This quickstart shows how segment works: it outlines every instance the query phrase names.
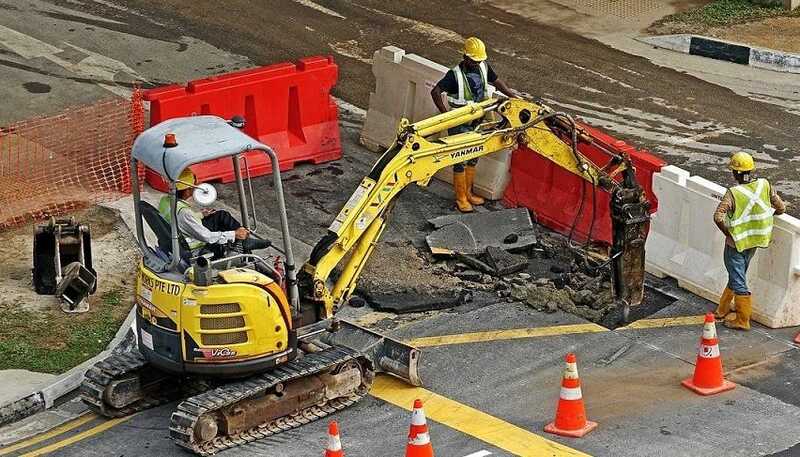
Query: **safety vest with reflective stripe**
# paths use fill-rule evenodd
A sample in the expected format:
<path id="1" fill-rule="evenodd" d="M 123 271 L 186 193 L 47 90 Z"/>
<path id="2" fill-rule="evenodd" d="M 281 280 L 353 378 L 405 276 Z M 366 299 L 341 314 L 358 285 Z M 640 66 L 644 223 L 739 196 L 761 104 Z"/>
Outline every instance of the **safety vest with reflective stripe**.
<path id="1" fill-rule="evenodd" d="M 169 196 L 165 195 L 159 200 L 159 213 L 169 224 L 171 220 L 170 204 L 171 200 Z M 191 215 L 198 221 L 202 221 L 202 215 L 192 209 L 190 205 L 184 201 L 179 199 L 177 203 L 177 207 L 176 214 L 183 210 L 190 211 Z M 184 237 L 192 251 L 202 248 L 206 244 L 203 242 L 189 237 L 184 234 Z"/>
<path id="2" fill-rule="evenodd" d="M 771 205 L 770 196 L 771 192 L 769 182 L 762 178 L 749 183 L 730 188 L 735 202 L 735 210 L 729 221 L 729 231 L 736 247 L 739 252 L 756 247 L 766 248 L 770 244 L 773 227 L 773 215 L 775 211 Z"/>
<path id="3" fill-rule="evenodd" d="M 448 94 L 448 101 L 451 107 L 462 107 L 471 102 L 477 102 L 483 100 L 474 100 L 473 95 L 466 76 L 462 70 L 460 64 L 452 68 L 458 87 L 458 94 Z M 488 98 L 488 67 L 485 61 L 479 63 L 480 74 L 482 79 L 484 99 Z"/>

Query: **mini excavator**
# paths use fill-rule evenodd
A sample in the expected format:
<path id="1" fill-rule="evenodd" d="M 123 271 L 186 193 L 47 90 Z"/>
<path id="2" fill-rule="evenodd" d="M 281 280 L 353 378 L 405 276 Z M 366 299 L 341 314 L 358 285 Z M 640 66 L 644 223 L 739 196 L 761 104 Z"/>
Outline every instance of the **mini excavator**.
<path id="1" fill-rule="evenodd" d="M 295 265 L 276 152 L 242 132 L 238 124 L 212 115 L 171 119 L 149 128 L 136 139 L 132 151 L 131 175 L 137 240 L 142 253 L 135 288 L 138 351 L 112 355 L 89 368 L 81 387 L 82 398 L 96 413 L 109 417 L 123 416 L 173 400 L 182 399 L 171 416 L 170 437 L 180 446 L 199 455 L 207 455 L 307 424 L 351 405 L 367 394 L 377 373 L 393 375 L 412 385 L 420 385 L 418 349 L 334 316 L 354 292 L 359 275 L 385 227 L 396 196 L 412 182 L 425 187 L 439 169 L 521 144 L 611 194 L 614 242 L 609 256 L 616 297 L 631 306 L 642 301 L 644 274 L 644 253 L 649 203 L 637 183 L 629 157 L 608 150 L 609 162 L 601 167 L 579 154 L 578 143 L 594 141 L 569 116 L 532 101 L 502 98 L 476 103 L 415 123 L 401 120 L 396 141 L 380 158 L 343 207 L 298 273 Z M 255 152 L 264 153 L 271 162 L 273 189 L 280 217 L 282 243 L 275 261 L 232 247 L 221 259 L 191 251 L 175 222 L 167 222 L 139 193 L 137 166 L 145 165 L 169 183 L 171 221 L 177 221 L 176 178 L 188 167 L 211 160 L 232 159 L 243 226 L 253 229 L 257 225 L 252 187 L 246 193 L 241 164 L 247 169 L 246 156 Z M 217 194 L 211 184 L 194 185 L 194 199 L 200 204 L 212 204 Z M 454 126 L 468 123 L 475 127 L 471 132 L 433 138 Z"/>

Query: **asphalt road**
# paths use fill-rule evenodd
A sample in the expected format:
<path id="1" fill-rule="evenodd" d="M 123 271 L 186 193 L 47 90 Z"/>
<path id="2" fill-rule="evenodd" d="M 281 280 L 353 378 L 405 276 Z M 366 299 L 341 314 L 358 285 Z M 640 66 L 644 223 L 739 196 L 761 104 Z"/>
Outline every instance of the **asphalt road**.
<path id="1" fill-rule="evenodd" d="M 754 100 L 728 89 L 608 47 L 597 41 L 524 17 L 526 3 L 515 9 L 523 15 L 510 14 L 492 3 L 463 0 L 440 2 L 357 0 L 336 0 L 314 3 L 307 0 L 273 0 L 254 3 L 247 0 L 212 1 L 167 0 L 155 3 L 144 0 L 85 2 L 80 6 L 69 0 L 54 0 L 64 6 L 123 21 L 133 34 L 176 38 L 182 35 L 195 37 L 227 51 L 247 57 L 252 64 L 265 64 L 317 54 L 334 54 L 340 65 L 340 78 L 335 94 L 347 101 L 366 108 L 373 81 L 369 63 L 373 52 L 384 45 L 394 45 L 447 65 L 456 63 L 463 36 L 478 35 L 488 43 L 492 66 L 512 87 L 547 99 L 556 106 L 576 114 L 664 157 L 672 164 L 682 166 L 699 175 L 726 184 L 729 177 L 724 169 L 731 151 L 743 148 L 755 152 L 763 172 L 793 202 L 800 202 L 800 193 L 797 189 L 798 165 L 795 154 L 800 127 L 800 102 L 800 82 L 789 83 L 788 107 Z M 730 73 L 742 72 L 741 80 L 754 78 L 732 65 Z M 136 10 L 151 20 L 132 19 Z M 763 84 L 769 84 L 770 72 L 763 72 Z M 111 4 L 124 5 L 131 10 L 121 11 Z"/>
<path id="2" fill-rule="evenodd" d="M 488 41 L 494 67 L 515 88 L 538 95 L 702 175 L 724 183 L 723 163 L 734 148 L 757 150 L 759 163 L 782 191 L 796 201 L 797 162 L 792 162 L 800 118 L 789 107 L 756 101 L 727 89 L 612 49 L 596 41 L 475 1 L 423 2 L 334 1 L 313 3 L 307 0 L 241 1 L 129 0 L 36 0 L 29 2 L 0 2 L 0 96 L 4 97 L 0 117 L 5 121 L 54 112 L 72 103 L 86 102 L 111 94 L 124 95 L 133 80 L 143 79 L 155 84 L 185 80 L 252 65 L 272 63 L 317 54 L 334 54 L 341 67 L 336 95 L 364 108 L 373 83 L 368 60 L 375 49 L 391 43 L 443 63 L 456 61 L 461 38 L 475 33 Z M 437 456 L 460 457 L 485 450 L 493 455 L 509 455 L 508 438 L 523 429 L 525 439 L 537 440 L 543 425 L 552 419 L 563 355 L 569 350 L 579 353 L 589 417 L 601 423 L 600 429 L 583 440 L 549 439 L 595 455 L 689 455 L 716 453 L 746 457 L 789 451 L 800 435 L 800 402 L 793 381 L 798 349 L 789 343 L 794 331 L 769 331 L 759 327 L 747 335 L 720 330 L 729 376 L 741 385 L 732 393 L 707 399 L 692 395 L 679 386 L 680 380 L 690 375 L 700 329 L 695 325 L 542 337 L 433 347 L 425 350 L 422 369 L 427 389 L 455 402 L 429 411 Z M 57 456 L 157 456 L 178 454 L 164 431 L 171 404 L 118 423 L 90 422 L 14 452 L 19 455 L 48 445 Z M 368 154 L 349 149 L 343 162 L 314 169 L 305 166 L 287 175 L 292 200 L 300 203 L 290 217 L 303 241 L 314 242 L 341 205 L 368 160 Z M 548 316 L 521 305 L 491 302 L 424 317 L 376 322 L 400 338 L 586 323 L 562 312 Z M 389 389 L 338 415 L 349 456 L 401 455 L 410 413 L 390 402 L 403 392 Z M 227 452 L 221 455 L 307 456 L 321 454 L 325 424 L 320 422 L 277 438 Z M 437 195 L 436 185 L 431 192 L 410 188 L 410 203 L 400 204 L 385 241 L 413 240 L 426 213 L 450 211 L 449 196 Z M 501 420 L 498 430 L 477 430 L 453 419 L 462 404 Z M 660 317 L 696 315 L 710 308 L 709 302 L 691 301 L 672 304 Z M 359 124 L 351 119 L 343 132 L 352 148 Z M 304 194 L 301 184 L 307 177 L 317 190 Z M 275 216 L 264 208 L 266 221 Z"/>

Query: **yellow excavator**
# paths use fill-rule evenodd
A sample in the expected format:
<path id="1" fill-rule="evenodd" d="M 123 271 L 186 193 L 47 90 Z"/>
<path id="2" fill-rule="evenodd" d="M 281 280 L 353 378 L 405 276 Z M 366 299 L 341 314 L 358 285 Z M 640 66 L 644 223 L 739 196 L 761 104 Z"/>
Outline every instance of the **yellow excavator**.
<path id="1" fill-rule="evenodd" d="M 167 120 L 143 132 L 133 144 L 131 168 L 136 234 L 142 255 L 136 280 L 136 320 L 138 351 L 114 355 L 99 362 L 87 372 L 80 391 L 83 399 L 95 412 L 112 418 L 126 415 L 178 398 L 182 399 L 171 416 L 170 436 L 177 444 L 197 454 L 206 455 L 295 428 L 351 405 L 367 394 L 377 372 L 394 375 L 413 385 L 421 385 L 418 369 L 420 352 L 407 345 L 334 316 L 354 292 L 358 277 L 384 228 L 395 197 L 411 182 L 425 187 L 439 169 L 521 144 L 601 188 L 611 191 L 614 238 L 610 258 L 617 297 L 630 304 L 641 302 L 648 202 L 634 178 L 630 158 L 609 151 L 609 165 L 600 168 L 580 154 L 576 145 L 593 140 L 566 115 L 535 102 L 518 99 L 497 99 L 469 105 L 416 123 L 401 121 L 396 142 L 384 153 L 345 204 L 300 271 L 296 271 L 277 158 L 274 150 L 241 132 L 240 124 L 210 115 Z M 141 163 L 161 175 L 170 185 L 171 221 L 176 221 L 178 176 L 191 165 L 226 158 L 233 161 L 242 223 L 255 234 L 257 225 L 252 187 L 246 192 L 242 169 L 248 151 L 261 151 L 271 160 L 276 201 L 280 216 L 282 248 L 274 247 L 282 264 L 233 246 L 221 259 L 192 251 L 176 224 L 165 221 L 156 209 L 141 198 L 136 170 Z M 211 184 L 193 185 L 195 200 L 202 205 L 212 205 L 217 193 Z M 466 123 L 476 126 L 472 132 L 433 138 L 449 128 Z"/>

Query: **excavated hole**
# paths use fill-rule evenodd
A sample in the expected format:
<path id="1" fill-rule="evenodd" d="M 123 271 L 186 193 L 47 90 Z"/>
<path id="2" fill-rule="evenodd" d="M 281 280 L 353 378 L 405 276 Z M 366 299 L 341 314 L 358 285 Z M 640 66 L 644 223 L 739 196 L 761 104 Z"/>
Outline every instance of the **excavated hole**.
<path id="1" fill-rule="evenodd" d="M 612 308 L 601 320 L 596 323 L 612 330 L 625 326 L 638 320 L 645 319 L 656 313 L 662 309 L 674 303 L 677 299 L 665 294 L 645 285 L 644 301 L 639 305 L 631 307 L 627 323 L 622 321 L 623 311 L 621 307 Z"/>

